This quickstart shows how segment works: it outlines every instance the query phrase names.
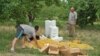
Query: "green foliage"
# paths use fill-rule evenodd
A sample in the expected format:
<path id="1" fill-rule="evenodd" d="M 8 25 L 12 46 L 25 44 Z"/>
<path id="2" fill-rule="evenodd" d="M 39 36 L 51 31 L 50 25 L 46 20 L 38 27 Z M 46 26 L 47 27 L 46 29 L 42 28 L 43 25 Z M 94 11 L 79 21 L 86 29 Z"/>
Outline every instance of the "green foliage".
<path id="1" fill-rule="evenodd" d="M 45 4 L 48 6 L 52 6 L 50 5 L 54 4 L 58 6 L 62 5 L 60 4 L 60 0 L 45 0 Z"/>
<path id="2" fill-rule="evenodd" d="M 60 1 L 62 0 L 0 0 L 0 19 L 1 19 L 0 21 L 6 21 L 4 20 L 9 21 L 11 18 L 14 19 L 18 24 L 23 23 L 28 23 L 28 16 L 27 16 L 29 12 L 31 12 L 33 17 L 36 18 L 43 18 L 43 19 L 47 18 L 51 19 L 55 19 L 59 18 L 60 19 L 64 19 L 68 18 L 70 6 L 71 8 L 72 6 L 76 8 L 76 10 L 78 13 L 78 19 L 77 23 L 81 26 L 87 25 L 88 24 L 92 24 L 93 26 L 93 22 L 97 21 L 96 20 L 96 17 L 100 18 L 100 3 L 99 3 L 100 1 L 96 0 L 76 0 L 78 1 L 74 0 L 66 0 L 66 3 L 65 0 Z"/>
<path id="3" fill-rule="evenodd" d="M 96 14 L 99 20 L 100 18 L 100 0 L 94 0 L 94 6 L 97 10 Z"/>
<path id="4" fill-rule="evenodd" d="M 58 18 L 62 18 L 66 17 L 66 11 L 64 7 L 57 7 L 56 5 L 52 5 L 48 7 L 48 6 L 43 7 L 40 13 L 40 17 L 42 17 L 46 19 L 46 18 L 50 19 L 54 19 L 55 17 Z"/>
<path id="5" fill-rule="evenodd" d="M 50 4 L 49 6 L 53 5 L 52 4 L 59 5 L 59 0 L 0 0 L 0 14 L 1 12 L 0 16 L 1 20 L 6 21 L 4 20 L 9 20 L 11 18 L 15 20 L 16 20 L 17 24 L 26 23 L 28 22 L 28 18 L 27 15 L 28 17 L 28 12 L 32 12 L 32 17 L 33 15 L 35 19 L 39 14 L 41 10 L 41 7 L 42 9 L 43 5 L 47 5 Z M 53 12 L 52 15 L 54 15 Z M 44 3 L 45 3 L 46 4 L 44 4 Z M 56 10 L 57 10 L 57 9 L 56 8 Z"/>

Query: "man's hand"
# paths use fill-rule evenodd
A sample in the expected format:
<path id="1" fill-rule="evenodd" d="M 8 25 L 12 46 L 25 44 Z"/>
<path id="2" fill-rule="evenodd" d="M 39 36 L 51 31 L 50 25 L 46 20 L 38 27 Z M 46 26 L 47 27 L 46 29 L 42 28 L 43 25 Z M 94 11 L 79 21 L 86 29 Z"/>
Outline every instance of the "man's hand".
<path id="1" fill-rule="evenodd" d="M 34 40 L 37 47 L 37 48 L 41 48 L 38 44 L 36 37 L 35 35 L 34 38 L 35 36 Z"/>
<path id="2" fill-rule="evenodd" d="M 37 48 L 41 49 L 41 48 L 37 43 Z"/>

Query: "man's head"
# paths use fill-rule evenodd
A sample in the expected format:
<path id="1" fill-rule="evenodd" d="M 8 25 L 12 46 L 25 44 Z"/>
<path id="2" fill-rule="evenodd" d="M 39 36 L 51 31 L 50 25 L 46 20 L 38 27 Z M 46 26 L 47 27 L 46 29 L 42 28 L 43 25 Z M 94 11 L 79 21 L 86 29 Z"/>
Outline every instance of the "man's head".
<path id="1" fill-rule="evenodd" d="M 39 26 L 37 24 L 35 27 L 35 28 L 36 33 L 39 29 Z"/>
<path id="2" fill-rule="evenodd" d="M 71 7 L 70 11 L 73 12 L 75 11 L 74 7 Z"/>

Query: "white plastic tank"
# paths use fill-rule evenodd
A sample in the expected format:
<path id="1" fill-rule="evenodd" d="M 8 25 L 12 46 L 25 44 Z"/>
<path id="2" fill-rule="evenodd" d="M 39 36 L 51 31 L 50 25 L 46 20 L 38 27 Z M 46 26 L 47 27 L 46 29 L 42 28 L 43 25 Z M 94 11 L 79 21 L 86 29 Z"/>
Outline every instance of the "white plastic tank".
<path id="1" fill-rule="evenodd" d="M 56 26 L 56 20 L 51 20 L 50 26 Z"/>
<path id="2" fill-rule="evenodd" d="M 56 26 L 56 20 L 46 20 L 45 23 L 45 33 L 46 37 L 49 37 L 50 35 L 50 26 Z"/>
<path id="3" fill-rule="evenodd" d="M 63 39 L 63 37 L 55 37 L 50 39 L 57 41 L 62 41 Z"/>
<path id="4" fill-rule="evenodd" d="M 47 19 L 45 22 L 45 34 L 47 38 L 49 35 L 49 28 L 48 30 L 50 23 L 49 19 L 48 21 Z"/>
<path id="5" fill-rule="evenodd" d="M 50 31 L 50 36 L 51 38 L 58 37 L 59 33 L 58 34 L 59 30 L 57 26 L 50 26 L 50 30 L 49 33 Z"/>

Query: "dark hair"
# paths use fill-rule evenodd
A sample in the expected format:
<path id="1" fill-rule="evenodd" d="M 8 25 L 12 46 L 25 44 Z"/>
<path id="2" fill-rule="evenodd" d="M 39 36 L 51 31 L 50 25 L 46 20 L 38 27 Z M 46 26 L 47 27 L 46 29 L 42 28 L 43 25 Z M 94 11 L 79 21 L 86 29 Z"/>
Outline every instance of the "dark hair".
<path id="1" fill-rule="evenodd" d="M 37 24 L 35 27 L 36 32 L 37 30 L 38 32 L 39 27 Z"/>

